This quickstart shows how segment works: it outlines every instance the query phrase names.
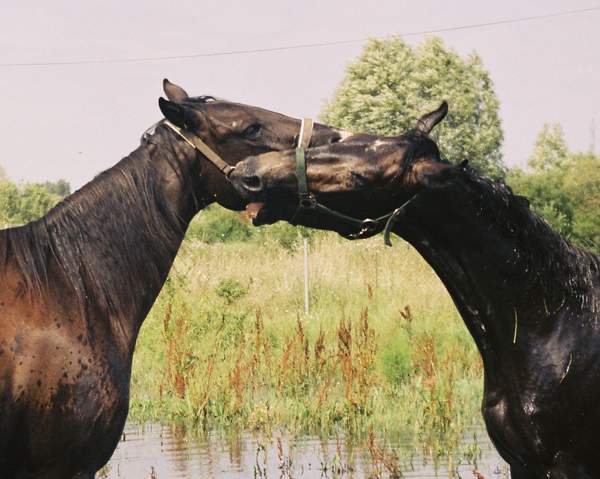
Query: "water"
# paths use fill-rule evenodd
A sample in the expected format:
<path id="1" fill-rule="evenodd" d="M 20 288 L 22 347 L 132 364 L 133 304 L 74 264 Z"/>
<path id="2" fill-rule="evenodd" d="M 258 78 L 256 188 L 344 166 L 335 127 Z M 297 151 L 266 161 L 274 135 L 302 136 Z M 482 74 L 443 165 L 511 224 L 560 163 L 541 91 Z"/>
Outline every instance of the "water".
<path id="1" fill-rule="evenodd" d="M 338 478 L 395 477 L 392 471 L 399 470 L 404 478 L 474 478 L 474 468 L 486 479 L 509 479 L 508 468 L 495 451 L 484 431 L 476 429 L 465 434 L 458 448 L 458 458 L 449 463 L 449 458 L 442 457 L 435 463 L 428 454 L 415 454 L 413 446 L 377 442 L 378 446 L 370 450 L 363 440 L 358 447 L 348 438 L 340 437 L 324 440 L 314 436 L 292 437 L 277 433 L 267 437 L 257 434 L 215 431 L 201 435 L 189 435 L 181 428 L 156 424 L 135 425 L 128 424 L 119 445 L 107 467 L 98 474 L 98 478 L 119 479 L 224 478 Z M 394 450 L 399 459 L 394 461 Z"/>

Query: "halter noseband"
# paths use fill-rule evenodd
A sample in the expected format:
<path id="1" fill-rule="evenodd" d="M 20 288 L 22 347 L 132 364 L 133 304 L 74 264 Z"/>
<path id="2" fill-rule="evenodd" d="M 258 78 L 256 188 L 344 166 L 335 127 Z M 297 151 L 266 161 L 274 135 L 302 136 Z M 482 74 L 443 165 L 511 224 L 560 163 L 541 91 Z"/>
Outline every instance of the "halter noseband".
<path id="1" fill-rule="evenodd" d="M 391 212 L 374 219 L 370 218 L 360 219 L 349 216 L 332 209 L 318 202 L 315 196 L 308 190 L 307 170 L 305 150 L 309 145 L 311 138 L 314 124 L 312 119 L 303 118 L 297 147 L 295 152 L 299 202 L 296 212 L 290 222 L 293 224 L 296 217 L 300 212 L 308 210 L 317 211 L 357 227 L 357 232 L 341 235 L 348 239 L 360 239 L 374 234 L 383 226 L 385 244 L 391 247 L 390 232 L 405 207 L 415 199 L 416 195 Z M 406 172 L 411 165 L 413 159 L 411 155 L 405 162 L 399 173 L 393 178 L 392 183 L 397 182 Z"/>

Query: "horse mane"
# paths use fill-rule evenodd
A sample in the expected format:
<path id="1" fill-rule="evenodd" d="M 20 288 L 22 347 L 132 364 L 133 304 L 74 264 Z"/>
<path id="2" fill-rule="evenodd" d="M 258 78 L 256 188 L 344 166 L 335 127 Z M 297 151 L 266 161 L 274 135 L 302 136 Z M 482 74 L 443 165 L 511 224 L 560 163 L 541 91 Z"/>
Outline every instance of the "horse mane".
<path id="1" fill-rule="evenodd" d="M 521 261 L 528 272 L 536 272 L 535 281 L 541 281 L 543 286 L 550 294 L 566 299 L 565 290 L 569 296 L 579 297 L 582 306 L 589 302 L 588 307 L 594 305 L 594 310 L 600 307 L 597 303 L 600 299 L 588 293 L 597 279 L 600 268 L 600 257 L 573 244 L 558 232 L 545 220 L 531 209 L 529 201 L 523 196 L 515 195 L 510 187 L 502 181 L 497 181 L 482 177 L 471 167 L 464 165 L 458 165 L 452 168 L 472 196 L 477 199 L 477 207 L 481 209 L 481 215 L 485 216 L 507 236 L 515 239 L 518 246 L 516 261 Z"/>
<path id="2" fill-rule="evenodd" d="M 79 190 L 66 198 L 41 218 L 25 225 L 0 231 L 0 244 L 4 244 L 1 260 L 6 264 L 12 258 L 22 276 L 27 291 L 31 294 L 42 294 L 49 284 L 50 265 L 53 260 L 59 265 L 82 305 L 91 299 L 110 313 L 124 311 L 123 307 L 133 301 L 132 291 L 143 289 L 162 281 L 184 232 L 185 225 L 165 196 L 160 184 L 161 180 L 156 164 L 158 153 L 184 182 L 185 181 L 171 141 L 163 127 L 158 127 L 149 142 L 142 145 L 114 166 L 101 173 Z"/>

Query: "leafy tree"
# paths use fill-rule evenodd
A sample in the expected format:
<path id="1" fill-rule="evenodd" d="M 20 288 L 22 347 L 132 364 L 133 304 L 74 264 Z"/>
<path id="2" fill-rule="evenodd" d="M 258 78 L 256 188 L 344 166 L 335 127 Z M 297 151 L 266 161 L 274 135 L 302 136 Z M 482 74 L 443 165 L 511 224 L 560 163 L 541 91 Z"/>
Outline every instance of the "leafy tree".
<path id="1" fill-rule="evenodd" d="M 530 199 L 533 209 L 542 216 L 556 229 L 567 237 L 583 246 L 596 251 L 600 251 L 600 158 L 592 153 L 571 153 L 565 142 L 561 127 L 557 124 L 551 125 L 546 124 L 538 136 L 533 152 L 528 162 L 530 170 L 513 169 L 509 174 L 508 182 L 516 193 L 526 196 Z"/>
<path id="2" fill-rule="evenodd" d="M 63 179 L 58 180 L 54 182 L 47 181 L 39 185 L 43 187 L 50 193 L 56 195 L 62 198 L 68 196 L 71 192 L 71 188 L 70 183 Z"/>
<path id="3" fill-rule="evenodd" d="M 61 198 L 60 196 L 49 192 L 44 185 L 38 184 L 26 185 L 21 194 L 19 211 L 19 215 L 20 222 L 25 223 L 38 219 L 59 202 Z"/>
<path id="4" fill-rule="evenodd" d="M 23 224 L 39 218 L 60 201 L 65 196 L 70 193 L 70 185 L 64 180 L 60 180 L 56 182 L 34 183 L 19 186 L 4 176 L 1 175 L 2 171 L 0 169 L 0 226 L 5 225 Z"/>
<path id="5" fill-rule="evenodd" d="M 544 218 L 557 230 L 566 237 L 570 237 L 572 233 L 572 225 L 574 213 L 572 204 L 563 187 L 563 175 L 556 169 L 550 169 L 526 171 L 516 168 L 508 172 L 507 181 L 516 193 L 527 197 L 531 204 L 532 209 Z"/>
<path id="6" fill-rule="evenodd" d="M 0 226 L 4 224 L 10 224 L 18 222 L 18 218 L 20 203 L 20 197 L 19 192 L 15 184 L 9 181 L 5 180 L 0 182 Z"/>
<path id="7" fill-rule="evenodd" d="M 503 137 L 498 111 L 499 103 L 493 88 L 492 82 L 479 57 L 474 53 L 462 59 L 454 50 L 445 48 L 441 39 L 433 36 L 413 49 L 400 38 L 383 40 L 373 39 L 367 42 L 361 55 L 347 67 L 346 75 L 337 89 L 332 100 L 325 106 L 320 118 L 325 122 L 354 131 L 394 136 L 402 133 L 412 127 L 421 115 L 438 107 L 444 98 L 449 104 L 449 116 L 434 131 L 432 135 L 439 143 L 443 152 L 448 158 L 456 161 L 467 159 L 485 174 L 495 178 L 504 177 L 505 171 L 500 149 Z"/>
<path id="8" fill-rule="evenodd" d="M 563 166 L 568 159 L 569 153 L 562 128 L 559 123 L 545 123 L 536 140 L 534 149 L 528 161 L 528 165 L 533 169 L 537 171 L 542 171 Z"/>
<path id="9" fill-rule="evenodd" d="M 564 177 L 564 190 L 572 205 L 575 212 L 572 222 L 572 233 L 573 239 L 586 247 L 600 251 L 600 157 L 596 156 L 591 153 L 580 153 L 571 155 Z"/>
<path id="10" fill-rule="evenodd" d="M 4 169 L 0 164 L 0 182 L 2 182 L 8 180 L 8 178 Z"/>

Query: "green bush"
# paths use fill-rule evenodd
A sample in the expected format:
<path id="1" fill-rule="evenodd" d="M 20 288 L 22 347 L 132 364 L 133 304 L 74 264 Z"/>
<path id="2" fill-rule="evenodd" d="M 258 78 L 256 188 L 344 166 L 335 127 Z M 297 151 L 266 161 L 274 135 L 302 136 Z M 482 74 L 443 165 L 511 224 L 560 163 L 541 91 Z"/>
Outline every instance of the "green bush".
<path id="1" fill-rule="evenodd" d="M 225 278 L 220 281 L 217 286 L 215 290 L 216 294 L 220 297 L 224 299 L 227 304 L 231 304 L 248 293 L 248 288 L 241 283 L 237 280 L 232 278 Z"/>
<path id="2" fill-rule="evenodd" d="M 529 198 L 533 210 L 543 217 L 564 236 L 588 249 L 600 252 L 600 158 L 591 152 L 583 153 L 574 153 L 567 148 L 560 125 L 550 125 L 546 124 L 539 135 L 533 152 L 528 162 L 529 170 L 513 169 L 506 179 L 515 192 Z"/>
<path id="3" fill-rule="evenodd" d="M 381 344 L 380 361 L 380 367 L 384 375 L 388 382 L 395 385 L 399 385 L 407 381 L 410 377 L 413 371 L 413 366 L 411 356 L 411 347 L 410 338 L 408 334 L 399 331 L 391 336 Z"/>
<path id="4" fill-rule="evenodd" d="M 64 180 L 60 180 L 56 182 L 34 183 L 18 185 L 11 181 L 0 177 L 0 224 L 23 224 L 37 219 L 44 215 L 47 211 L 53 207 L 66 195 L 70 193 L 70 185 Z"/>
<path id="5" fill-rule="evenodd" d="M 299 226 L 296 227 L 285 222 L 279 222 L 272 225 L 265 226 L 258 228 L 255 238 L 260 241 L 265 242 L 274 242 L 287 251 L 293 251 L 300 247 L 303 238 L 312 238 L 316 231 L 305 227 Z"/>
<path id="6" fill-rule="evenodd" d="M 285 222 L 278 222 L 272 225 L 267 225 L 256 228 L 244 217 L 243 213 L 229 211 L 217 205 L 211 205 L 200 213 L 191 223 L 188 229 L 186 239 L 212 244 L 220 243 L 253 241 L 260 244 L 269 243 L 274 243 L 287 251 L 295 251 L 301 243 L 302 238 L 311 238 L 319 232 L 300 226 L 296 227 Z"/>
<path id="7" fill-rule="evenodd" d="M 229 211 L 217 205 L 213 205 L 202 211 L 191 223 L 187 232 L 187 238 L 211 244 L 214 243 L 223 243 L 235 241 L 243 241 L 247 240 L 252 236 L 251 225 L 247 222 L 242 220 L 239 213 Z"/>

